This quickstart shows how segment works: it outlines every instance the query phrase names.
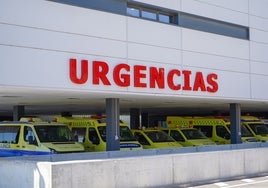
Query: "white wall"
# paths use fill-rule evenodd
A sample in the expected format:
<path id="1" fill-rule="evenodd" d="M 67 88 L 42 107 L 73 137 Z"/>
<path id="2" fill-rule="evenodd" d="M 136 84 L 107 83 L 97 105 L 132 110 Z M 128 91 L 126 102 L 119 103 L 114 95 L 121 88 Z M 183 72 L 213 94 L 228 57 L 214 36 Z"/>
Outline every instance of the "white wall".
<path id="1" fill-rule="evenodd" d="M 35 157 L 15 158 L 15 160 L 6 158 L 1 159 L 0 168 L 0 187 L 11 188 L 23 187 L 32 188 L 84 188 L 89 187 L 96 188 L 100 188 L 151 187 L 180 186 L 191 186 L 196 184 L 222 181 L 227 179 L 246 178 L 251 176 L 268 175 L 268 158 L 262 156 L 268 156 L 268 151 L 267 147 L 262 148 L 238 149 L 219 151 L 202 152 L 202 147 L 200 152 L 189 152 L 195 148 L 185 148 L 188 152 L 175 154 L 167 150 L 165 155 L 161 154 L 163 150 L 147 150 L 132 156 L 133 152 L 114 152 L 100 153 L 66 154 L 53 156 L 45 158 L 41 156 Z M 50 162 L 58 158 L 63 159 Z M 95 160 L 90 158 L 95 155 Z"/>
<path id="2" fill-rule="evenodd" d="M 234 1 L 230 0 L 220 0 L 216 1 L 210 0 L 202 0 L 198 1 L 194 0 L 181 0 L 182 2 L 182 12 L 185 12 L 211 18 L 228 22 L 243 25 L 248 26 L 248 4 L 247 0 L 238 0 Z"/>
<path id="3" fill-rule="evenodd" d="M 0 164 L 0 177 L 1 175 L 0 182 L 0 187 L 11 188 L 19 188 L 17 187 L 26 188 L 52 188 L 53 186 L 51 181 L 52 173 L 51 175 L 52 170 L 50 162 L 25 161 L 8 159 L 2 158 Z"/>
<path id="4" fill-rule="evenodd" d="M 252 77 L 251 81 L 252 85 L 252 98 L 254 98 L 262 100 L 266 100 L 267 98 L 265 95 L 268 84 L 268 74 L 266 70 L 268 69 L 268 53 L 267 55 L 268 47 L 268 14 L 266 8 L 268 5 L 268 1 L 262 0 L 257 1 L 249 0 L 250 9 L 249 10 L 250 15 L 249 20 L 250 25 L 251 29 L 250 31 L 251 37 L 250 49 L 251 69 Z"/>
<path id="5" fill-rule="evenodd" d="M 211 97 L 220 99 L 235 98 L 257 100 L 268 100 L 265 89 L 268 85 L 268 58 L 267 52 L 268 48 L 268 16 L 265 8 L 268 1 L 241 0 L 233 1 L 193 0 L 155 1 L 147 0 L 142 2 L 229 22 L 250 27 L 250 41 L 182 28 L 175 26 L 83 8 L 45 1 L 26 0 L 20 1 L 11 0 L 1 2 L 0 11 L 0 49 L 1 53 L 0 86 L 22 86 L 46 88 L 56 88 L 77 91 L 81 90 L 89 92 L 94 91 L 115 92 L 147 94 L 171 95 L 179 98 L 180 94 L 190 96 Z M 149 66 L 164 67 L 167 71 L 173 68 L 197 71 L 201 71 L 205 74 L 218 73 L 219 90 L 212 94 L 204 92 L 179 91 L 152 89 L 148 88 L 122 87 L 85 84 L 77 86 L 70 81 L 68 73 L 69 58 L 86 59 L 90 62 L 94 60 L 105 61 L 112 67 L 119 63 L 127 63 L 132 66 L 136 64 Z M 109 73 L 109 78 L 112 78 L 112 73 Z"/>

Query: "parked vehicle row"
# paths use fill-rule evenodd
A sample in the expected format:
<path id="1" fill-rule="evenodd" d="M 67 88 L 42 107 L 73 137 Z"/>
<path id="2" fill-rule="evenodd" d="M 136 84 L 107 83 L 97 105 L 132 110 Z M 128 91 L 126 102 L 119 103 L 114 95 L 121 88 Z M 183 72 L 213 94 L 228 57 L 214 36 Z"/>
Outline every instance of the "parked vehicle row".
<path id="1" fill-rule="evenodd" d="M 64 117 L 58 116 L 54 118 L 54 122 L 44 122 L 40 119 L 31 117 L 23 118 L 18 122 L 0 122 L 0 157 L 28 155 L 46 155 L 58 153 L 83 152 L 89 152 L 106 151 L 106 119 L 102 117 L 85 118 L 77 117 Z M 191 117 L 167 116 L 166 123 L 163 127 L 156 127 L 131 130 L 127 124 L 121 121 L 119 123 L 118 137 L 120 144 L 120 150 L 137 150 L 159 148 L 176 148 L 194 146 L 200 146 L 222 144 L 230 144 L 230 122 L 228 117 Z M 248 143 L 264 141 L 268 141 L 268 127 L 257 118 L 250 116 L 241 116 L 241 137 L 243 142 Z"/>
<path id="2" fill-rule="evenodd" d="M 222 117 L 195 117 L 191 118 L 187 117 L 169 116 L 168 115 L 167 120 L 168 127 L 174 127 L 180 125 L 185 125 L 185 120 L 189 121 L 188 122 L 188 126 L 199 129 L 201 131 L 209 138 L 215 142 L 217 144 L 230 144 L 231 142 L 230 137 L 231 139 L 230 123 L 229 119 L 226 116 Z M 241 136 L 242 142 L 249 143 L 256 142 L 265 141 L 268 137 L 262 138 L 261 139 L 259 135 L 254 134 L 252 130 L 250 130 L 249 124 L 253 124 L 253 121 L 252 116 L 248 117 L 246 116 L 242 116 L 241 121 Z M 254 124 L 265 125 L 261 122 L 257 118 L 255 119 L 254 120 Z M 248 118 L 247 123 L 244 122 L 244 118 Z M 263 128 L 265 128 L 264 125 Z"/>

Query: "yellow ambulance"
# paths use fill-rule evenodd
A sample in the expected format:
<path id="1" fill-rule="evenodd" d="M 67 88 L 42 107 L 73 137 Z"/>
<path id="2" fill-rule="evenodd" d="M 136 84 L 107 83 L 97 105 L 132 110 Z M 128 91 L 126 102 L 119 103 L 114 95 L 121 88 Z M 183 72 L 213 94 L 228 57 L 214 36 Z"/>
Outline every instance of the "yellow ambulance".
<path id="1" fill-rule="evenodd" d="M 254 137 L 263 142 L 264 142 L 268 141 L 268 127 L 266 126 L 264 122 L 263 122 L 258 118 L 254 116 L 241 116 L 241 123 L 246 127 L 249 132 L 251 132 Z"/>
<path id="2" fill-rule="evenodd" d="M 28 118 L 24 118 L 19 122 L 0 122 L 0 157 L 20 156 L 29 155 L 45 155 L 61 153 L 84 152 L 84 148 L 82 144 L 76 142 L 68 127 L 64 124 L 43 122 L 39 121 L 34 122 Z"/>
<path id="3" fill-rule="evenodd" d="M 148 149 L 165 148 L 178 148 L 182 147 L 182 146 L 166 133 L 163 131 L 156 129 L 146 129 L 142 128 L 144 129 L 135 129 L 131 130 L 133 133 L 136 139 L 142 144 L 144 149 Z"/>
<path id="4" fill-rule="evenodd" d="M 216 145 L 216 143 L 207 137 L 199 130 L 195 128 L 158 128 L 161 130 L 165 132 L 173 138 L 180 144 L 185 147 L 190 146 L 199 146 L 212 145 Z"/>
<path id="5" fill-rule="evenodd" d="M 262 138 L 262 136 L 256 134 L 256 131 L 254 134 L 254 131 L 251 126 L 256 126 L 256 123 L 260 125 L 264 124 L 257 118 L 253 116 L 241 116 L 241 138 L 243 142 L 248 143 L 261 142 L 265 142 L 268 138 Z M 225 121 L 228 128 L 231 129 L 230 126 L 230 117 L 228 116 L 216 116 L 216 118 L 220 118 L 224 120 Z M 267 130 L 265 131 L 268 131 L 266 127 L 263 128 Z"/>
<path id="6" fill-rule="evenodd" d="M 193 117 L 195 118 L 189 117 L 171 116 L 167 116 L 166 120 L 168 128 L 181 127 L 185 126 L 187 127 L 191 127 L 195 128 L 199 130 L 208 138 L 213 141 L 217 144 L 230 144 L 230 132 L 227 126 L 226 125 L 224 120 L 220 119 L 213 118 Z"/>
<path id="7" fill-rule="evenodd" d="M 82 143 L 84 146 L 86 151 L 91 152 L 102 151 L 106 151 L 106 118 L 101 118 L 97 117 L 95 118 L 73 117 L 61 117 L 59 116 L 54 118 L 54 121 L 62 123 L 67 124 L 70 129 L 75 136 L 78 142 Z M 118 134 L 120 134 L 118 136 L 120 140 L 120 150 L 139 150 L 143 149 L 141 144 L 136 140 L 132 133 L 127 124 L 121 121 L 120 122 L 120 129 Z"/>

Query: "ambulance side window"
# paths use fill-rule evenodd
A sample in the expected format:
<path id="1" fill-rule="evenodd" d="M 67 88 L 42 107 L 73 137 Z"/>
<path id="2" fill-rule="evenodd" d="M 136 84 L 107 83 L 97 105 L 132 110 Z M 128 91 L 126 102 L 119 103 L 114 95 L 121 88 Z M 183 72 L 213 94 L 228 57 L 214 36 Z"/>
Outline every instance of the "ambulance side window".
<path id="1" fill-rule="evenodd" d="M 81 143 L 85 141 L 86 129 L 87 128 L 72 128 L 72 132 L 74 136 L 75 140 L 76 141 Z"/>
<path id="2" fill-rule="evenodd" d="M 212 136 L 213 127 L 211 126 L 193 126 L 198 129 L 205 134 L 206 137 L 211 138 Z"/>
<path id="3" fill-rule="evenodd" d="M 89 135 L 89 139 L 92 143 L 96 145 L 100 144 L 100 140 L 97 134 L 97 130 L 96 132 L 95 128 L 90 128 L 88 129 L 89 133 L 88 132 Z"/>
<path id="4" fill-rule="evenodd" d="M 8 143 L 17 144 L 19 140 L 20 130 L 20 126 L 0 126 L 0 143 Z"/>
<path id="5" fill-rule="evenodd" d="M 176 140 L 177 141 L 185 141 L 181 134 L 177 131 L 173 130 L 171 130 L 170 135 L 170 136 Z"/>
<path id="6" fill-rule="evenodd" d="M 224 126 L 216 126 L 216 134 L 221 137 L 226 139 L 230 139 L 230 134 Z"/>
<path id="7" fill-rule="evenodd" d="M 135 134 L 134 132 L 134 135 L 136 139 L 136 141 L 137 139 L 139 143 L 143 145 L 150 145 L 150 144 L 146 139 L 141 133 L 136 132 Z"/>
<path id="8" fill-rule="evenodd" d="M 36 145 L 37 143 L 36 138 L 35 140 L 35 136 L 31 127 L 25 126 L 24 129 L 24 137 L 23 135 L 25 142 L 27 142 L 28 144 L 32 144 Z"/>

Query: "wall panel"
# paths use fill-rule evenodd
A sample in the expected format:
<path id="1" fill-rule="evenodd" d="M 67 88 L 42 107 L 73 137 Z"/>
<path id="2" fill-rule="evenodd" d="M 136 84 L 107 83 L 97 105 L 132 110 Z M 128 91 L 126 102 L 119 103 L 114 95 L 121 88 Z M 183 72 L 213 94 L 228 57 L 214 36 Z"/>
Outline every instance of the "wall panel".
<path id="1" fill-rule="evenodd" d="M 249 52 L 249 42 L 246 40 L 236 39 L 231 37 L 227 37 L 219 35 L 187 29 L 182 29 L 182 46 L 183 50 L 184 50 L 203 53 L 216 55 L 237 58 L 246 60 L 250 58 L 249 57 L 248 50 Z"/>
<path id="2" fill-rule="evenodd" d="M 140 44 L 132 43 L 128 43 L 128 58 L 131 59 L 135 59 L 143 61 L 148 61 L 169 64 L 176 64 L 180 65 L 182 63 L 181 60 L 181 50 L 166 48 L 155 46 L 151 46 Z"/>
<path id="3" fill-rule="evenodd" d="M 253 42 L 251 42 L 250 49 L 250 56 L 251 60 L 255 61 L 268 62 L 268 57 L 267 53 L 268 51 L 268 44 L 259 43 Z"/>
<path id="4" fill-rule="evenodd" d="M 268 31 L 268 19 L 263 18 L 261 17 L 251 16 L 249 17 L 250 23 L 250 27 L 254 29 L 258 29 L 264 31 Z"/>
<path id="5" fill-rule="evenodd" d="M 144 44 L 157 46 L 171 48 L 180 49 L 181 37 L 180 39 L 181 30 L 179 27 L 152 21 L 144 20 L 145 19 L 133 18 L 129 17 L 127 25 L 128 39 L 129 42 L 141 43 Z"/>
<path id="6" fill-rule="evenodd" d="M 268 44 L 268 30 L 266 31 L 257 29 L 253 29 L 253 27 L 250 32 L 250 37 L 251 41 L 262 43 L 264 43 Z M 268 25 L 268 22 L 267 23 Z"/>
<path id="7" fill-rule="evenodd" d="M 91 55 L 104 56 L 122 58 L 126 58 L 126 43 L 122 41 L 105 39 L 103 38 L 89 36 L 63 32 L 58 32 L 44 29 L 12 25 L 4 24 L 0 24 L 1 35 L 0 36 L 0 43 L 3 45 L 8 45 L 28 48 L 39 49 L 54 51 L 59 51 L 72 53 L 91 54 Z"/>
<path id="8" fill-rule="evenodd" d="M 248 16 L 246 13 L 235 10 L 236 9 L 225 8 L 222 6 L 215 5 L 211 3 L 207 3 L 203 1 L 187 0 L 182 0 L 182 12 L 185 12 L 193 14 L 210 18 L 228 22 L 246 26 L 248 26 Z M 241 0 L 237 1 L 229 1 L 230 3 L 230 7 L 231 5 L 234 7 L 241 5 Z M 244 7 L 243 10 L 245 9 Z"/>
<path id="9" fill-rule="evenodd" d="M 252 75 L 251 78 L 251 85 L 252 99 L 259 100 L 267 100 L 268 96 L 267 98 L 268 79 L 268 75 Z"/>
<path id="10" fill-rule="evenodd" d="M 251 70 L 252 75 L 253 74 L 268 75 L 268 70 L 267 72 L 268 68 L 268 62 L 261 62 L 255 61 L 251 61 L 251 68 L 250 66 Z"/>
<path id="11" fill-rule="evenodd" d="M 27 0 L 27 4 L 25 1 L 20 1 L 11 0 L 7 1 L 1 2 L 0 11 L 0 22 L 31 27 L 70 33 L 75 33 L 85 35 L 108 38 L 112 39 L 121 40 L 126 40 L 126 32 L 125 28 L 126 22 L 126 18 L 122 16 L 105 12 L 71 6 L 63 4 L 46 1 Z"/>
<path id="12" fill-rule="evenodd" d="M 214 55 L 202 53 L 187 51 L 183 51 L 183 65 L 212 69 L 217 70 L 240 72 L 249 73 L 250 67 L 249 60 L 247 60 L 236 58 L 232 58 L 224 56 Z"/>
<path id="13" fill-rule="evenodd" d="M 207 4 L 214 5 L 214 6 L 223 8 L 233 10 L 239 12 L 248 13 L 248 0 L 223 0 L 225 1 L 219 0 L 197 0 L 205 4 Z"/>
<path id="14" fill-rule="evenodd" d="M 249 0 L 249 12 L 251 15 L 255 15 L 261 17 L 267 18 L 268 20 L 268 11 L 267 13 L 268 1 L 266 0 Z"/>

